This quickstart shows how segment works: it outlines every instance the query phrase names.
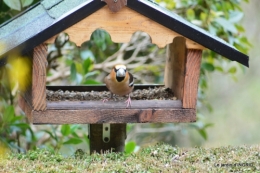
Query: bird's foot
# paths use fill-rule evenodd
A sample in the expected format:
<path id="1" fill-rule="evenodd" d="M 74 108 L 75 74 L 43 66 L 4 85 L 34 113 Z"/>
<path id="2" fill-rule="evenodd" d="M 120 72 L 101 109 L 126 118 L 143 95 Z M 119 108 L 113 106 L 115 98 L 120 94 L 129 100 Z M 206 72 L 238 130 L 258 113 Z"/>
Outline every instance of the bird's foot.
<path id="1" fill-rule="evenodd" d="M 125 107 L 129 107 L 130 106 L 131 108 L 131 101 L 130 94 L 128 98 L 125 102 L 126 104 L 127 102 L 127 106 Z"/>
<path id="2" fill-rule="evenodd" d="M 113 93 L 110 93 L 110 98 L 106 98 L 102 100 L 103 103 L 108 102 L 106 101 L 110 101 L 109 100 L 114 98 L 113 95 Z"/>
<path id="3" fill-rule="evenodd" d="M 102 99 L 103 104 L 104 103 L 108 101 L 110 99 L 104 98 L 106 99 Z"/>

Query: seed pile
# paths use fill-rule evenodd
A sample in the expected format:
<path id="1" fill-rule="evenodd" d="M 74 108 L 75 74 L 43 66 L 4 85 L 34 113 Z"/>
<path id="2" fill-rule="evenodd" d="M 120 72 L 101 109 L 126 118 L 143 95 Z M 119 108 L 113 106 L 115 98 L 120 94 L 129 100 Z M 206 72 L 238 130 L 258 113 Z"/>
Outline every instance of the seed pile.
<path id="1" fill-rule="evenodd" d="M 65 90 L 67 91 L 59 90 L 56 91 L 46 90 L 47 100 L 50 101 L 61 101 L 65 100 L 74 101 L 79 101 L 96 100 L 100 100 L 108 98 L 110 98 L 110 92 L 108 91 L 89 91 L 91 92 L 86 91 L 86 92 L 71 91 Z M 134 90 L 131 94 L 131 99 L 134 100 L 155 100 L 153 99 L 160 100 L 176 100 L 176 98 L 171 90 L 171 89 L 164 87 L 157 87 L 159 88 L 154 87 L 156 88 L 142 89 L 138 89 Z M 114 95 L 113 99 L 116 101 L 124 100 L 128 97 L 126 96 L 121 97 L 121 96 Z"/>

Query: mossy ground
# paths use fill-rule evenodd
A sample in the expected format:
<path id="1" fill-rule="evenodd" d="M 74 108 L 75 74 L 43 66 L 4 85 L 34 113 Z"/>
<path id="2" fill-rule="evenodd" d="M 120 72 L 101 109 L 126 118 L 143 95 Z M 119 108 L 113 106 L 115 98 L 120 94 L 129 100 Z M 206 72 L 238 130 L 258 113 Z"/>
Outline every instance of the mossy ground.
<path id="1" fill-rule="evenodd" d="M 0 162 L 0 172 L 46 172 L 50 173 L 63 172 L 129 172 L 260 172 L 260 146 L 243 146 L 235 147 L 231 146 L 225 147 L 207 149 L 198 147 L 199 148 L 185 149 L 162 144 L 156 144 L 158 145 L 149 146 L 141 149 L 139 152 L 130 154 L 118 153 L 93 154 L 91 155 L 82 153 L 78 155 L 74 155 L 70 157 L 65 157 L 49 150 L 39 149 L 23 154 L 13 153 L 9 153 L 5 159 L 2 158 Z"/>

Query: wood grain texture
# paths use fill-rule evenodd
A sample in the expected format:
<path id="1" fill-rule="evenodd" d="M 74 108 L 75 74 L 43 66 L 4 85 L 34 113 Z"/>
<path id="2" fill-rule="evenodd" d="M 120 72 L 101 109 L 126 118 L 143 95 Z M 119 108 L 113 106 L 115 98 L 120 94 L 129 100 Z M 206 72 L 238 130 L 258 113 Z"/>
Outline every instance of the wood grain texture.
<path id="1" fill-rule="evenodd" d="M 134 32 L 141 31 L 145 32 L 151 36 L 151 42 L 157 45 L 161 48 L 165 47 L 167 44 L 171 43 L 173 39 L 177 36 L 181 36 L 181 35 L 167 28 L 131 9 L 127 7 L 122 8 L 119 12 L 115 13 L 110 11 L 108 7 L 106 6 L 99 10 L 64 31 L 69 34 L 70 40 L 74 42 L 79 46 L 90 39 L 92 33 L 97 29 L 102 29 L 107 31 L 110 35 L 113 42 L 121 43 L 125 43 L 129 42 Z M 193 49 L 206 49 L 197 43 L 186 38 L 186 43 L 188 48 Z M 55 35 L 54 37 L 46 41 L 46 43 L 53 43 L 56 37 Z"/>
<path id="2" fill-rule="evenodd" d="M 124 101 L 116 101 L 110 100 L 104 103 L 103 103 L 101 99 L 100 101 L 48 101 L 47 104 L 47 109 L 50 110 L 57 110 L 55 109 L 62 110 L 68 110 L 73 109 L 71 110 L 86 109 L 122 109 L 126 108 L 126 105 Z M 182 102 L 179 100 L 132 100 L 132 108 L 145 109 L 152 108 L 150 109 L 157 108 L 182 108 Z"/>
<path id="3" fill-rule="evenodd" d="M 32 86 L 32 103 L 33 109 L 38 111 L 41 110 L 45 110 L 46 108 L 46 77 L 47 57 L 47 45 L 43 44 L 40 45 L 34 48 L 33 59 Z"/>
<path id="4" fill-rule="evenodd" d="M 167 46 L 167 55 L 166 60 L 165 71 L 164 80 L 165 86 L 171 88 L 174 94 L 179 100 L 183 100 L 183 91 L 185 78 L 186 64 L 186 51 L 185 38 L 183 37 L 175 37 L 172 43 Z"/>
<path id="5" fill-rule="evenodd" d="M 183 97 L 183 108 L 196 108 L 197 98 L 198 88 L 200 72 L 200 68 L 202 56 L 202 50 L 189 49 L 187 52 L 187 57 L 186 68 L 185 79 Z"/>
<path id="6" fill-rule="evenodd" d="M 34 124 L 91 124 L 114 123 L 173 123 L 196 122 L 196 109 L 177 109 L 169 108 L 159 109 L 161 108 L 155 109 L 107 109 L 99 108 L 99 109 L 61 110 L 56 110 L 36 111 L 32 111 L 33 121 Z"/>
<path id="7" fill-rule="evenodd" d="M 20 107 L 24 112 L 30 123 L 32 123 L 32 106 L 23 98 L 24 97 L 20 95 L 18 101 L 18 103 Z"/>
<path id="8" fill-rule="evenodd" d="M 116 12 L 120 11 L 123 7 L 127 5 L 127 0 L 103 0 L 101 1 L 105 1 L 107 4 L 109 8 L 112 12 Z"/>
<path id="9" fill-rule="evenodd" d="M 113 152 L 124 152 L 126 135 L 126 124 L 110 124 L 110 141 L 107 143 L 104 142 L 102 136 L 103 129 L 102 124 L 90 124 L 89 130 L 90 148 L 90 153 L 95 153 L 93 152 L 101 153 L 105 153 L 106 151 Z"/>

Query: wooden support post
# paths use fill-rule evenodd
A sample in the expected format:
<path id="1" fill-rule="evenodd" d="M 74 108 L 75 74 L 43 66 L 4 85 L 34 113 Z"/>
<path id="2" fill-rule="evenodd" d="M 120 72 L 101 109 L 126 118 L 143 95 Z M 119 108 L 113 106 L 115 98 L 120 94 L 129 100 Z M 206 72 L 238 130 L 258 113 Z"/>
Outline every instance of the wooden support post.
<path id="1" fill-rule="evenodd" d="M 31 107 L 32 110 L 39 111 L 46 110 L 46 104 L 47 106 L 46 97 L 46 80 L 47 54 L 47 45 L 43 44 L 40 45 L 34 48 L 33 55 L 32 60 L 33 58 L 32 69 L 32 77 L 31 84 L 28 88 L 25 93 L 21 94 L 24 99 L 25 100 L 21 100 L 21 103 L 24 102 Z"/>
<path id="2" fill-rule="evenodd" d="M 103 153 L 107 151 L 110 152 L 124 152 L 125 143 L 126 135 L 126 124 L 110 124 L 110 139 L 103 139 L 103 124 L 90 124 L 89 130 L 90 148 L 90 152 L 91 154 L 95 152 L 99 153 Z"/>
<path id="3" fill-rule="evenodd" d="M 32 82 L 32 105 L 34 110 L 39 111 L 46 110 L 46 68 L 48 64 L 47 59 L 47 45 L 43 44 L 42 44 L 34 48 L 33 59 L 33 72 L 32 77 L 33 75 Z"/>
<path id="4" fill-rule="evenodd" d="M 185 74 L 185 81 L 183 95 L 183 108 L 196 108 L 197 99 L 198 85 L 199 83 L 200 69 L 202 54 L 202 50 L 190 49 L 187 52 L 187 58 Z"/>
<path id="5" fill-rule="evenodd" d="M 185 78 L 185 74 L 186 54 L 186 42 L 184 37 L 175 37 L 172 43 L 168 45 L 167 50 L 166 64 L 165 71 L 165 76 L 164 80 L 165 86 L 171 89 L 176 97 L 180 100 L 183 100 L 183 91 Z"/>
<path id="6" fill-rule="evenodd" d="M 182 108 L 196 108 L 197 96 L 198 87 L 200 71 L 200 67 L 202 55 L 202 50 L 194 49 L 186 49 L 185 41 L 185 37 L 175 37 L 173 41 L 167 48 L 167 55 L 165 72 L 165 76 L 164 83 L 165 81 L 165 86 L 171 88 L 177 98 L 182 101 Z"/>

